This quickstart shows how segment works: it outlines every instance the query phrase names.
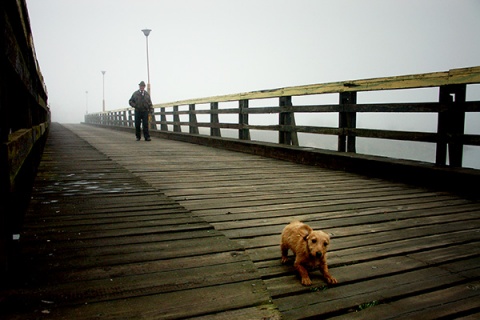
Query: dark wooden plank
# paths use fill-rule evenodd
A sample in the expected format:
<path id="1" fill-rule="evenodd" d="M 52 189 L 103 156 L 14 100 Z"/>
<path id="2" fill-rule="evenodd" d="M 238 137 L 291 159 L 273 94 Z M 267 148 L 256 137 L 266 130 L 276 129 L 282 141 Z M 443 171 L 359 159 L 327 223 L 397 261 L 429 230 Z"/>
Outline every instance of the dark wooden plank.
<path id="1" fill-rule="evenodd" d="M 54 266 L 49 265 L 56 252 L 52 251 L 41 256 L 31 257 L 32 262 L 39 264 L 38 269 L 45 268 L 49 270 L 60 270 L 90 268 L 98 266 L 106 267 L 121 264 L 127 264 L 139 262 L 164 260 L 179 257 L 194 256 L 213 253 L 242 250 L 241 246 L 221 236 L 222 237 L 212 237 L 184 240 L 186 239 L 168 242 L 158 242 L 106 247 L 99 247 L 61 252 L 61 259 L 55 262 Z"/>
<path id="2" fill-rule="evenodd" d="M 463 278 L 438 268 L 427 268 L 403 273 L 386 278 L 382 278 L 364 281 L 352 284 L 347 287 L 340 286 L 327 289 L 326 293 L 322 292 L 316 292 L 306 293 L 300 296 L 290 296 L 276 299 L 275 301 L 283 315 L 284 319 L 295 319 L 315 317 L 321 314 L 330 315 L 340 312 L 347 312 L 364 304 L 374 301 L 381 301 L 387 299 L 398 299 L 405 296 L 412 296 L 426 290 L 435 290 L 463 282 Z"/>
<path id="3" fill-rule="evenodd" d="M 330 264 L 348 264 L 353 261 L 357 262 L 383 258 L 389 256 L 410 254 L 430 250 L 434 250 L 447 245 L 457 243 L 466 243 L 479 240 L 480 236 L 477 228 L 465 231 L 461 227 L 460 230 L 442 234 L 432 234 L 421 237 L 409 238 L 388 242 L 383 242 L 375 244 L 368 244 L 358 247 L 351 247 L 341 250 L 333 250 L 328 253 Z M 279 259 L 279 246 L 268 246 L 270 247 L 256 248 L 247 250 L 254 262 L 275 259 Z"/>
<path id="4" fill-rule="evenodd" d="M 365 309 L 332 318 L 336 320 L 347 319 L 399 319 L 438 319 L 442 318 L 459 319 L 459 315 L 470 313 L 472 309 L 478 309 L 480 295 L 478 291 L 480 284 L 479 282 L 471 284 L 461 284 L 444 289 L 410 297 L 386 303 L 379 304 Z M 471 315 L 474 320 L 478 315 Z"/>
<path id="5" fill-rule="evenodd" d="M 195 216 L 188 210 L 98 151 L 85 141 L 54 123 L 44 159 L 40 165 L 32 200 L 25 222 L 25 227 L 21 236 L 22 258 L 18 271 L 22 285 L 10 291 L 0 291 L 1 319 L 36 318 L 48 313 L 49 318 L 88 318 L 99 315 L 99 311 L 107 317 L 116 318 L 122 315 L 136 316 L 143 313 L 146 318 L 196 316 L 227 312 L 233 309 L 238 313 L 273 315 L 277 314 L 258 272 L 241 245 L 227 238 L 202 219 Z M 186 305 L 194 295 L 196 305 Z M 133 309 L 129 301 L 138 307 Z M 265 305 L 262 310 L 256 305 Z"/>
<path id="6" fill-rule="evenodd" d="M 278 229 L 271 231 L 267 228 L 276 225 L 284 226 L 294 219 L 298 219 L 308 223 L 315 229 L 329 229 L 330 233 L 337 237 L 347 234 L 362 233 L 358 230 L 350 230 L 344 228 L 355 225 L 360 225 L 368 229 L 368 233 L 382 231 L 382 228 L 390 231 L 393 224 L 398 228 L 407 227 L 403 223 L 409 223 L 413 226 L 463 220 L 475 220 L 479 212 L 477 207 L 473 206 L 457 206 L 453 208 L 448 208 L 441 206 L 434 207 L 430 206 L 429 210 L 420 210 L 390 209 L 387 213 L 384 208 L 378 208 L 371 210 L 363 210 L 352 216 L 342 216 L 340 212 L 323 213 L 320 218 L 318 213 L 305 214 L 301 216 L 274 217 L 267 220 L 263 218 L 255 216 L 250 219 L 241 219 L 224 221 L 220 222 L 214 223 L 216 229 L 224 231 L 225 233 L 232 232 L 231 237 L 236 239 L 235 232 L 242 228 L 254 228 L 260 230 L 259 235 L 265 236 L 271 234 L 278 235 Z M 391 223 L 386 226 L 382 225 L 387 222 Z"/>
<path id="7" fill-rule="evenodd" d="M 83 306 L 50 310 L 51 317 L 59 319 L 90 319 L 100 316 L 105 319 L 133 319 L 137 318 L 146 319 L 180 319 L 200 315 L 213 314 L 227 310 L 232 310 L 251 307 L 260 304 L 264 302 L 264 296 L 268 294 L 261 281 L 257 280 L 208 287 L 175 292 L 124 299 L 117 301 L 110 301 L 95 303 L 90 303 Z M 277 311 L 270 309 L 269 315 Z"/>
<path id="8" fill-rule="evenodd" d="M 267 215 L 291 215 L 292 211 L 295 210 L 300 213 L 307 213 L 332 210 L 346 210 L 353 211 L 367 208 L 371 208 L 383 206 L 397 206 L 408 205 L 415 201 L 425 202 L 442 201 L 438 196 L 436 197 L 432 194 L 428 195 L 418 196 L 412 198 L 400 195 L 394 198 L 394 196 L 368 200 L 360 199 L 349 201 L 348 197 L 346 198 L 334 200 L 328 200 L 324 202 L 314 201 L 307 203 L 300 203 L 296 204 L 286 203 L 280 203 L 275 205 L 271 204 L 270 205 L 250 207 L 246 206 L 242 207 L 232 207 L 227 210 L 223 208 L 220 210 L 211 209 L 197 210 L 193 211 L 198 215 L 206 219 L 210 216 L 237 213 L 254 214 L 260 211 Z"/>
<path id="9" fill-rule="evenodd" d="M 455 231 L 471 230 L 476 231 L 479 227 L 478 221 L 470 218 L 469 213 L 466 217 L 471 219 L 462 220 L 457 221 L 456 215 L 449 215 L 442 217 L 445 219 L 437 219 L 438 223 L 445 223 L 446 225 L 440 229 L 437 224 L 428 221 L 420 222 L 413 220 L 408 220 L 397 222 L 386 222 L 373 225 L 353 225 L 342 227 L 327 229 L 323 230 L 333 233 L 332 241 L 330 247 L 330 252 L 343 249 L 374 245 L 412 238 L 411 239 L 439 234 L 448 234 Z M 258 236 L 252 238 L 238 239 L 238 243 L 242 244 L 247 249 L 252 250 L 261 248 L 278 247 L 280 240 L 280 234 L 274 234 L 276 235 Z"/>
<path id="10" fill-rule="evenodd" d="M 402 277 L 406 275 L 412 284 L 402 294 L 414 293 L 418 290 L 431 290 L 432 294 L 439 288 L 434 280 L 428 283 L 434 287 L 412 285 L 424 274 L 432 274 L 428 266 L 450 261 L 466 272 L 474 273 L 476 269 L 469 269 L 467 259 L 476 255 L 479 204 L 452 195 L 349 174 L 273 161 L 256 157 L 214 150 L 214 157 L 208 148 L 193 145 L 177 147 L 176 143 L 162 140 L 160 150 L 150 149 L 150 157 L 156 159 L 141 170 L 136 170 L 133 162 L 119 153 L 115 158 L 136 173 L 141 178 L 173 198 L 197 215 L 208 221 L 230 238 L 247 247 L 247 251 L 277 302 L 277 298 L 297 297 L 301 303 L 309 300 L 303 296 L 312 290 L 321 290 L 315 293 L 335 294 L 343 285 L 346 293 L 353 284 L 375 291 L 393 276 L 402 285 Z M 291 266 L 284 266 L 280 264 L 278 243 L 281 230 L 293 217 L 308 221 L 316 228 L 325 228 L 333 233 L 330 261 L 333 274 L 343 280 L 339 286 L 322 291 L 323 282 L 317 272 L 314 277 L 317 287 L 305 288 L 300 285 Z M 346 308 L 332 309 L 333 315 L 338 315 L 339 310 L 346 313 L 369 301 L 360 299 L 357 304 L 346 302 Z M 98 142 L 97 146 L 109 152 L 115 152 L 115 147 Z M 395 289 L 385 288 L 385 296 L 397 296 Z M 451 273 L 453 285 L 462 278 Z M 326 315 L 322 310 L 313 316 Z M 436 257 L 444 257 L 444 261 L 435 261 Z M 168 155 L 174 153 L 173 162 Z M 298 317 L 306 317 L 300 311 Z"/>
<path id="11" fill-rule="evenodd" d="M 435 249 L 425 253 L 425 252 L 402 256 L 395 256 L 382 259 L 373 259 L 369 261 L 357 263 L 353 261 L 348 264 L 338 265 L 330 268 L 333 274 L 339 279 L 341 284 L 358 282 L 368 279 L 388 276 L 396 273 L 403 272 L 417 268 L 423 268 L 429 266 L 444 264 L 462 260 L 468 263 L 468 259 L 477 257 L 479 253 L 477 243 L 467 245 L 458 245 L 445 248 Z M 273 297 L 284 296 L 294 293 L 295 294 L 309 290 L 299 285 L 299 281 L 294 270 L 291 265 L 287 266 L 282 265 L 279 259 L 275 261 L 263 261 L 255 264 L 262 275 L 270 292 Z M 314 288 L 324 288 L 325 285 L 317 271 L 310 275 L 315 279 Z M 430 260 L 429 255 L 435 255 L 438 254 L 444 257 L 443 261 L 434 263 Z M 418 258 L 419 257 L 427 256 L 427 258 L 420 260 Z M 458 253 L 449 255 L 448 252 Z"/>
<path id="12" fill-rule="evenodd" d="M 237 251 L 233 252 L 222 252 L 203 255 L 199 255 L 192 257 L 180 257 L 172 259 L 164 260 L 160 262 L 158 260 L 125 264 L 114 265 L 107 267 L 97 266 L 86 269 L 77 269 L 63 270 L 60 272 L 54 272 L 54 270 L 41 279 L 43 285 L 48 286 L 55 283 L 72 282 L 77 282 L 99 280 L 107 278 L 116 278 L 155 273 L 169 272 L 182 269 L 189 270 L 210 266 L 225 265 L 233 263 L 244 262 L 248 265 L 250 259 L 244 251 Z M 175 281 L 175 277 L 172 277 L 171 281 Z"/>
<path id="13" fill-rule="evenodd" d="M 157 272 L 151 272 L 143 274 L 127 274 L 120 277 L 109 275 L 101 279 L 76 282 L 71 281 L 37 288 L 30 290 L 22 290 L 18 296 L 12 295 L 8 298 L 11 302 L 17 300 L 27 308 L 34 305 L 38 299 L 49 301 L 54 301 L 56 306 L 82 305 L 82 304 L 144 296 L 148 295 L 169 293 L 214 286 L 220 284 L 228 284 L 254 280 L 258 279 L 254 265 L 245 260 L 243 261 L 226 263 L 217 265 L 200 266 L 192 268 L 182 268 L 174 267 L 167 271 Z M 176 266 L 175 261 L 169 260 L 164 264 Z M 75 291 L 71 288 L 76 285 Z"/>
<path id="14" fill-rule="evenodd" d="M 243 319 L 250 319 L 273 320 L 282 320 L 281 315 L 276 308 L 273 308 L 272 305 L 260 305 L 260 306 L 249 308 L 244 308 L 236 310 L 230 310 L 193 318 L 191 319 L 200 320 L 220 320 Z"/>
<path id="15" fill-rule="evenodd" d="M 155 191 L 160 191 L 215 228 L 238 246 L 237 252 L 245 253 L 248 261 L 253 261 L 258 274 L 286 319 L 347 316 L 377 300 L 379 304 L 364 310 L 360 314 L 409 298 L 416 299 L 428 294 L 436 300 L 446 288 L 472 285 L 472 279 L 478 279 L 478 216 L 480 205 L 476 202 L 450 194 L 346 173 L 305 166 L 249 155 L 171 141 L 154 139 L 151 144 L 141 146 L 146 157 L 141 165 L 123 151 L 124 141 L 133 140 L 131 134 L 81 126 L 69 126 L 78 134 Z M 313 275 L 314 285 L 311 289 L 301 286 L 291 265 L 281 265 L 278 241 L 281 230 L 291 219 L 303 219 L 314 227 L 333 233 L 329 262 L 332 272 L 340 281 L 338 286 L 326 288 L 318 272 Z M 135 241 L 130 244 L 118 242 L 124 248 L 114 248 L 117 236 L 127 232 L 127 222 L 140 223 L 149 218 L 148 205 L 139 212 L 129 211 L 118 217 L 118 227 L 110 230 L 98 230 L 85 239 L 80 238 L 75 241 L 86 241 L 83 253 L 95 247 L 95 238 L 105 241 L 100 250 L 109 257 L 108 252 L 124 252 L 136 250 L 146 241 L 147 247 L 146 256 L 151 255 L 154 260 L 138 261 L 133 252 L 130 256 L 133 265 L 147 272 L 158 273 L 154 258 L 158 244 L 167 243 L 167 231 L 151 226 L 131 230 L 141 230 L 141 234 L 129 234 Z M 105 271 L 98 266 L 62 273 L 67 277 L 76 277 L 101 281 Z M 217 315 L 220 319 L 234 315 L 239 316 L 259 311 L 250 306 L 236 310 L 227 309 L 206 312 L 205 317 Z M 466 307 L 456 315 L 463 316 L 478 312 L 478 308 L 466 293 L 459 292 L 458 301 L 464 300 Z M 107 227 L 109 215 L 114 215 L 117 207 L 111 204 L 111 209 L 106 209 L 103 213 L 82 208 L 82 212 L 87 218 L 99 213 Z M 409 309 L 408 304 L 398 303 L 399 315 L 420 312 L 421 307 Z M 122 274 L 128 273 L 126 265 L 113 263 L 108 268 Z M 188 262 L 189 258 L 210 256 L 205 253 L 196 256 L 172 257 L 167 260 Z M 441 303 L 426 303 L 423 307 L 441 310 Z M 217 236 L 206 236 L 198 244 L 207 244 Z M 72 225 L 81 224 L 81 220 L 69 216 Z M 155 221 L 169 221 L 165 213 Z M 181 244 L 183 238 L 179 235 L 172 243 Z M 68 251 L 68 246 L 59 246 L 60 250 Z M 173 234 L 178 235 L 184 232 L 174 230 Z M 108 232 L 108 237 L 102 236 L 102 232 Z M 179 269 L 188 268 L 184 263 Z M 170 225 L 175 225 L 173 216 Z"/>

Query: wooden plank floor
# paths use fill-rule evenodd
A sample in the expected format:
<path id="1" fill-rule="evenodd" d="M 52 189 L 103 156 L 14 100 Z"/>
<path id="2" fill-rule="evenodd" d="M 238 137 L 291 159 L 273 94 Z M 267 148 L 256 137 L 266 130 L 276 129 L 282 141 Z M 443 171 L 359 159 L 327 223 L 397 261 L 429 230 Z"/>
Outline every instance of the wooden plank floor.
<path id="1" fill-rule="evenodd" d="M 26 235 L 29 251 L 25 255 L 42 259 L 49 276 L 39 270 L 35 279 L 41 282 L 40 289 L 18 291 L 17 297 L 38 302 L 37 312 L 50 311 L 50 316 L 95 315 L 105 318 L 114 318 L 120 314 L 148 318 L 168 318 L 203 317 L 207 319 L 276 319 L 275 306 L 284 319 L 404 319 L 479 318 L 480 311 L 480 203 L 453 195 L 356 175 L 183 143 L 153 138 L 151 142 L 136 142 L 133 134 L 80 125 L 66 126 L 102 153 L 109 161 L 92 161 L 91 169 L 114 174 L 119 170 L 118 179 L 136 184 L 132 190 L 98 194 L 95 212 L 88 212 L 95 194 L 86 194 L 69 204 L 86 218 L 76 217 L 67 226 L 74 237 L 78 226 L 84 226 L 79 233 L 90 232 L 92 236 L 62 242 L 59 251 L 66 254 L 67 259 L 50 259 L 49 243 L 38 243 L 35 230 L 40 229 L 48 236 L 65 236 L 53 227 L 51 233 L 30 217 Z M 291 266 L 281 264 L 279 245 L 281 229 L 294 218 L 333 234 L 328 256 L 331 273 L 340 281 L 338 285 L 327 288 L 317 272 L 312 275 L 313 287 L 302 287 Z M 38 299 L 38 293 L 51 292 L 65 298 L 50 305 Z M 163 200 L 182 212 L 170 214 L 153 213 Z M 122 215 L 131 210 L 135 212 L 114 226 L 107 219 L 120 210 Z M 165 305 L 169 299 L 183 301 L 169 304 L 177 312 L 189 304 L 190 314 L 175 313 Z M 75 281 L 87 284 L 78 294 L 67 291 Z M 199 230 L 182 230 L 190 217 Z M 83 294 L 92 299 L 87 305 L 79 305 Z M 116 276 L 125 279 L 123 286 L 115 287 Z M 48 285 L 59 281 L 65 276 L 65 287 Z M 210 261 L 207 249 L 219 250 L 211 254 L 219 260 Z M 227 303 L 234 297 L 239 298 L 244 304 Z M 234 273 L 239 262 L 245 269 L 239 274 Z M 175 278 L 187 282 L 175 289 Z M 168 242 L 178 240 L 178 247 L 168 248 Z M 201 239 L 208 243 L 216 239 L 219 247 L 204 244 Z M 221 267 L 222 263 L 231 266 L 231 273 Z M 104 246 L 103 236 L 114 242 Z M 66 154 L 78 153 L 65 146 Z M 56 223 L 54 213 L 47 223 Z M 201 252 L 188 254 L 188 248 Z M 129 259 L 143 259 L 132 264 Z M 189 290 L 200 293 L 192 297 Z M 187 287 L 199 281 L 196 288 Z M 178 239 L 165 239 L 174 234 Z M 194 310 L 202 305 L 206 310 Z M 222 300 L 215 303 L 214 295 Z M 106 200 L 116 195 L 117 200 Z M 108 169 L 108 163 L 117 169 Z M 147 208 L 139 210 L 145 202 Z M 203 275 L 193 270 L 203 270 Z M 56 262 L 49 266 L 49 259 Z"/>
<path id="2" fill-rule="evenodd" d="M 233 318 L 279 318 L 259 273 L 241 245 L 229 239 L 206 222 L 137 177 L 59 124 L 53 124 L 34 188 L 31 205 L 25 221 L 25 229 L 21 236 L 22 254 L 18 272 L 20 285 L 0 292 L 0 319 L 90 319 L 94 318 L 119 319 L 173 319 L 202 316 L 224 312 Z M 141 146 L 123 140 L 126 152 L 137 159 L 139 168 L 146 158 L 140 156 Z"/>

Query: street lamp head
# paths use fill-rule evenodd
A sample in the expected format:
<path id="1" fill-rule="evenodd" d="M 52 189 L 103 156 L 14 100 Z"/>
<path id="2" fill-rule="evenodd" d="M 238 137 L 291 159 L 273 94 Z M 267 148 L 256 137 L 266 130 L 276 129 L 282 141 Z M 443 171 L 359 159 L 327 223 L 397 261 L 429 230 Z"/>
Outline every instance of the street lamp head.
<path id="1" fill-rule="evenodd" d="M 152 30 L 150 29 L 145 29 L 141 30 L 144 34 L 147 38 Z"/>
<path id="2" fill-rule="evenodd" d="M 101 71 L 103 75 L 107 72 L 105 71 Z"/>

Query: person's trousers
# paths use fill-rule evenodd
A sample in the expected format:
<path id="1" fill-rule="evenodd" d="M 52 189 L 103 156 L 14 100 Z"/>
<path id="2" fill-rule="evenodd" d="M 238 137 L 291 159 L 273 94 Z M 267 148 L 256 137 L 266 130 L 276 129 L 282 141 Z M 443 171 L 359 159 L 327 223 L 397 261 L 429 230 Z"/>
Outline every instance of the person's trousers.
<path id="1" fill-rule="evenodd" d="M 143 134 L 145 139 L 150 138 L 149 129 L 148 119 L 149 113 L 148 111 L 139 111 L 135 110 L 135 131 L 137 139 L 141 139 L 141 128 L 143 123 Z"/>

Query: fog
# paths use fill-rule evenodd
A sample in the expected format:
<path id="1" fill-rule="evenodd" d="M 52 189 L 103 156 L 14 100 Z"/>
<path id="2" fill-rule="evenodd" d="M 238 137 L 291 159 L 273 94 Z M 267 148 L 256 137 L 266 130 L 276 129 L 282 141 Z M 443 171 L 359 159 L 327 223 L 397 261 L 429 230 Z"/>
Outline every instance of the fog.
<path id="1" fill-rule="evenodd" d="M 107 111 L 127 107 L 129 98 L 141 80 L 147 81 L 146 39 L 141 29 L 153 29 L 148 38 L 152 100 L 156 103 L 290 86 L 441 71 L 480 65 L 480 1 L 476 0 L 341 0 L 333 1 L 311 0 L 247 0 L 237 1 L 215 0 L 173 0 L 169 1 L 147 0 L 27 0 L 37 57 L 48 89 L 52 120 L 63 123 L 83 122 L 84 114 L 102 111 L 103 89 Z M 361 114 L 358 119 L 358 127 L 381 128 L 397 130 L 436 131 L 436 116 L 427 115 L 405 118 L 388 115 Z M 428 89 L 404 92 L 359 93 L 358 102 L 419 101 L 438 101 L 438 91 Z M 422 160 L 430 155 L 418 154 L 413 147 L 392 147 L 391 142 L 365 143 L 358 139 L 358 150 L 376 153 L 377 149 L 412 150 L 411 158 Z M 336 126 L 336 116 L 304 117 L 297 115 L 297 122 L 311 125 Z M 336 148 L 336 138 L 303 136 L 299 138 L 306 145 Z M 466 163 L 480 168 L 478 148 L 465 147 Z M 480 117 L 468 114 L 466 122 L 467 132 L 479 134 Z M 338 96 L 328 95 L 324 97 L 306 97 L 306 102 L 338 103 Z M 480 100 L 479 86 L 468 86 L 468 100 Z M 265 124 L 276 119 L 251 119 Z M 264 132 L 262 139 L 277 139 Z M 299 97 L 294 102 L 305 103 Z"/>

